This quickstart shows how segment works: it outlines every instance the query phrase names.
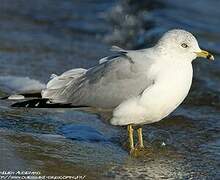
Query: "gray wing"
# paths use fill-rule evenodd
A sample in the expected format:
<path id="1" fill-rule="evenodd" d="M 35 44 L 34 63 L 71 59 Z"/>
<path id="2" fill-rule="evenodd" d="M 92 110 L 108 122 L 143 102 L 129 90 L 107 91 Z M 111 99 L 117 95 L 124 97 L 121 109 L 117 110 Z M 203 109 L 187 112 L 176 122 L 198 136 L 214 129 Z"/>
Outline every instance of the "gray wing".
<path id="1" fill-rule="evenodd" d="M 120 54 L 102 59 L 100 64 L 88 70 L 80 71 L 81 74 L 76 77 L 72 75 L 72 80 L 69 74 L 70 80 L 65 82 L 60 86 L 61 83 L 57 82 L 59 88 L 53 88 L 55 95 L 52 96 L 49 92 L 50 92 L 50 88 L 47 88 L 44 92 L 42 97 L 51 99 L 53 102 L 70 103 L 74 105 L 83 105 L 102 108 L 113 108 L 120 104 L 123 101 L 127 99 L 138 95 L 144 91 L 148 86 L 152 84 L 153 80 L 149 79 L 146 74 L 147 69 L 150 69 L 146 65 L 144 66 L 138 61 L 130 56 L 128 52 L 120 51 Z"/>

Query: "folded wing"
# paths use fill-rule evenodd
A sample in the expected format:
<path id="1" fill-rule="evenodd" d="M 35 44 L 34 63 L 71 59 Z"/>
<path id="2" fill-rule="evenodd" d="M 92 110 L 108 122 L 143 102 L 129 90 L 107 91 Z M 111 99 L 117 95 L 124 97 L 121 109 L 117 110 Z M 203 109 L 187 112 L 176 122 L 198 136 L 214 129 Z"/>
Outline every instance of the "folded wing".
<path id="1" fill-rule="evenodd" d="M 101 60 L 100 64 L 88 70 L 84 69 L 75 69 L 68 71 L 64 73 L 59 76 L 55 76 L 53 79 L 48 82 L 46 89 L 42 91 L 42 97 L 45 98 L 50 99 L 51 102 L 56 103 L 68 103 L 68 104 L 88 106 L 103 108 L 113 108 L 120 104 L 123 101 L 127 99 L 138 95 L 152 83 L 152 80 L 147 79 L 147 70 L 149 67 L 143 67 L 138 60 L 133 57 L 131 52 L 126 52 L 125 50 L 119 49 L 117 55 L 105 58 Z M 150 60 L 148 65 L 150 66 Z"/>

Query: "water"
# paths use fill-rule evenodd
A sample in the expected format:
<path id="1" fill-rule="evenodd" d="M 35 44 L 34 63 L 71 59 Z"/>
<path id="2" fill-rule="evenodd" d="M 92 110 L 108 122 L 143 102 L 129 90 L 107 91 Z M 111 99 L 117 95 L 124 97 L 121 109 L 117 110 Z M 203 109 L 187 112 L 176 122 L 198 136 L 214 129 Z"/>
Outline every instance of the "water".
<path id="1" fill-rule="evenodd" d="M 129 0 L 119 1 L 99 0 L 71 1 L 45 0 L 31 1 L 2 0 L 0 8 L 0 83 L 1 96 L 13 92 L 21 86 L 25 84 L 32 88 L 36 83 L 42 87 L 52 73 L 60 73 L 71 68 L 80 67 L 87 68 L 97 64 L 99 58 L 111 54 L 108 50 L 111 45 L 118 45 L 130 49 L 137 49 L 149 46 L 156 41 L 159 35 L 171 28 L 183 28 L 192 32 L 197 36 L 202 48 L 209 50 L 215 55 L 216 61 L 210 62 L 203 60 L 198 60 L 193 63 L 195 76 L 192 89 L 189 95 L 182 105 L 170 116 L 161 122 L 144 127 L 145 143 L 149 149 L 149 154 L 137 159 L 129 157 L 125 147 L 126 129 L 109 125 L 97 115 L 70 109 L 18 109 L 9 107 L 12 102 L 0 100 L 0 170 L 32 170 L 39 171 L 44 175 L 86 175 L 86 179 L 219 179 L 220 175 L 220 120 L 220 97 L 219 92 L 220 80 L 219 75 L 220 61 L 220 20 L 219 1 L 215 0 L 209 1 L 204 0 L 196 1 L 164 1 L 160 0 L 154 1 L 135 1 Z M 30 83 L 28 78 L 39 80 L 41 84 L 35 81 Z"/>

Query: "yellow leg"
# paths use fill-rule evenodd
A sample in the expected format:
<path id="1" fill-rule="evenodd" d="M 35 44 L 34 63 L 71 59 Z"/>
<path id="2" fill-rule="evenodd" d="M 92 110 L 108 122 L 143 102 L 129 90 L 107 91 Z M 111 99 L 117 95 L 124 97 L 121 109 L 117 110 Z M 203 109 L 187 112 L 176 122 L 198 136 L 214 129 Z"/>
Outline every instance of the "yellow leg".
<path id="1" fill-rule="evenodd" d="M 127 127 L 128 133 L 129 143 L 130 151 L 133 151 L 134 149 L 134 145 L 133 132 L 134 131 L 132 127 L 132 125 L 128 125 Z"/>
<path id="2" fill-rule="evenodd" d="M 138 144 L 140 148 L 144 148 L 143 139 L 142 132 L 142 128 L 138 128 L 137 130 L 138 134 Z"/>

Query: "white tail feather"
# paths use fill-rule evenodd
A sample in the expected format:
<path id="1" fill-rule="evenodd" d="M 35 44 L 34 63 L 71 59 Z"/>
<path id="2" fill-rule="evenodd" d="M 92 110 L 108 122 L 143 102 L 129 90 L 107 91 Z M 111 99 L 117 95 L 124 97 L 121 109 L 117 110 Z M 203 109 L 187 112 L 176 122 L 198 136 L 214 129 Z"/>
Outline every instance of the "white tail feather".
<path id="1" fill-rule="evenodd" d="M 54 102 L 61 102 L 63 103 L 62 93 L 68 85 L 69 85 L 73 82 L 78 78 L 83 75 L 87 71 L 86 69 L 78 68 L 77 69 L 73 69 L 65 72 L 59 76 L 53 76 L 53 77 L 47 84 L 46 89 L 45 89 L 41 92 L 42 96 L 42 98 L 46 98 L 51 100 Z"/>

